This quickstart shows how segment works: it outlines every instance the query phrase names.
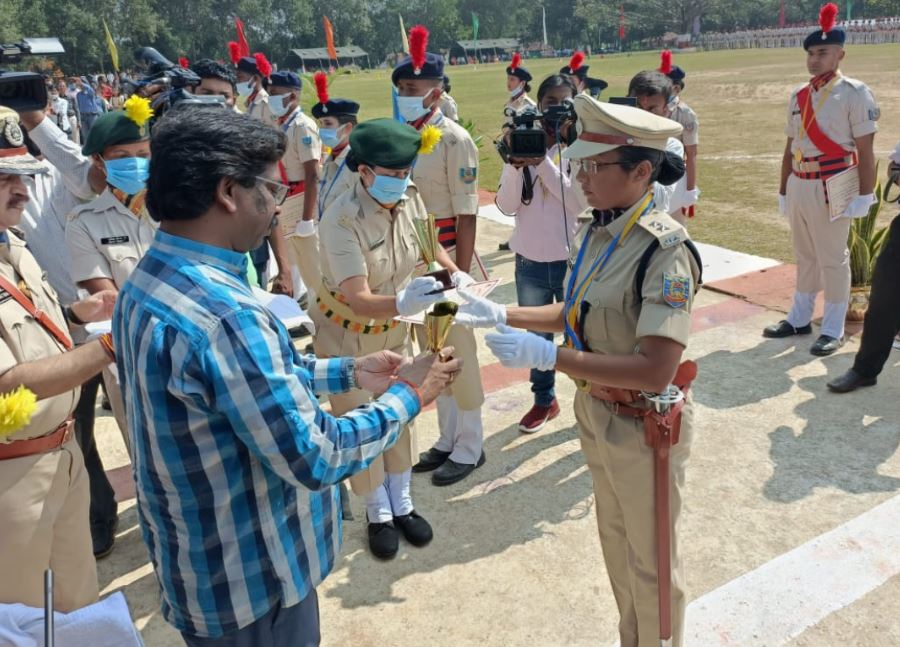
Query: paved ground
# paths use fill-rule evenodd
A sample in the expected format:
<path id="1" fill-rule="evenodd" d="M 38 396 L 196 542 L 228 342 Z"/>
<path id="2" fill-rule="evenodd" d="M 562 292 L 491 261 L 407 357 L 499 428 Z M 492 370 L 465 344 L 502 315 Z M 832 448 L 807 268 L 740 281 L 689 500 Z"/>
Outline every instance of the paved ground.
<path id="1" fill-rule="evenodd" d="M 900 406 L 900 352 L 895 352 L 877 387 L 846 396 L 826 394 L 825 381 L 848 367 L 859 344 L 853 338 L 841 353 L 820 361 L 806 351 L 813 339 L 768 341 L 759 336 L 762 326 L 777 320 L 790 286 L 789 271 L 773 268 L 739 280 L 740 290 L 726 280 L 701 292 L 696 305 L 693 336 L 687 354 L 700 362 L 700 376 L 695 386 L 697 430 L 688 472 L 682 543 L 692 601 L 688 619 L 688 645 L 894 645 L 900 641 L 900 534 L 895 523 L 900 514 Z M 526 371 L 506 371 L 485 353 L 482 365 L 489 394 L 485 407 L 487 464 L 465 481 L 447 489 L 433 489 L 426 476 L 414 476 L 415 505 L 435 526 L 436 540 L 424 550 L 406 546 L 392 563 L 376 562 L 366 551 L 361 500 L 352 501 L 357 520 L 345 525 L 345 546 L 335 572 L 319 590 L 324 645 L 609 645 L 615 642 L 617 618 L 596 533 L 590 478 L 579 450 L 570 404 L 574 385 L 565 377 L 558 381 L 564 413 L 538 434 L 523 437 L 515 427 L 531 401 Z M 120 491 L 121 526 L 116 552 L 98 564 L 103 594 L 123 589 L 148 647 L 178 644 L 178 638 L 159 615 L 156 584 L 136 523 L 127 457 L 109 416 L 97 425 L 103 453 Z M 478 244 L 492 273 L 506 280 L 495 295 L 504 302 L 514 302 L 511 255 L 492 251 L 509 230 L 499 224 L 482 220 Z M 419 449 L 426 449 L 437 436 L 435 413 L 427 412 L 418 423 Z M 773 280 L 781 285 L 781 297 L 773 296 Z"/>

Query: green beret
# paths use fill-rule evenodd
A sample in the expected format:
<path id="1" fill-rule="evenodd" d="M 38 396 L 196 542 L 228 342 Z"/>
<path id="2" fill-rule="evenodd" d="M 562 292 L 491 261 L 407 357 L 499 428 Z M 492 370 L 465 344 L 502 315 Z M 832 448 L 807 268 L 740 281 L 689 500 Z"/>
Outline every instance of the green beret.
<path id="1" fill-rule="evenodd" d="M 131 143 L 149 139 L 149 121 L 140 126 L 123 111 L 106 112 L 96 120 L 90 130 L 82 151 L 85 156 L 101 153 L 107 147 L 115 145 Z"/>
<path id="2" fill-rule="evenodd" d="M 352 130 L 349 141 L 353 155 L 359 163 L 391 169 L 409 168 L 417 156 L 421 145 L 421 134 L 412 127 L 393 119 L 383 118 L 366 121 L 358 125 Z"/>

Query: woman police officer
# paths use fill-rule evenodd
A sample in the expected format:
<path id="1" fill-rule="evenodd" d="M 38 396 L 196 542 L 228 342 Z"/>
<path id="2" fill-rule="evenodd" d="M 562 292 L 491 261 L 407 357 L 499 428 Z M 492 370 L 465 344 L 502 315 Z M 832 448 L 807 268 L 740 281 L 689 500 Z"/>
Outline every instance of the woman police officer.
<path id="1" fill-rule="evenodd" d="M 351 132 L 348 168 L 359 175 L 359 180 L 326 209 L 319 225 L 323 283 L 317 294 L 317 307 L 311 310 L 317 329 L 313 348 L 319 356 L 359 356 L 382 350 L 411 354 L 410 326 L 393 318 L 399 315 L 415 315 L 442 298 L 438 280 L 427 276 L 410 280 L 420 256 L 413 220 L 427 217 L 424 205 L 409 174 L 419 152 L 429 152 L 422 145 L 423 135 L 411 127 L 389 119 L 377 119 L 360 124 Z M 412 545 L 423 546 L 432 539 L 432 527 L 413 508 L 410 491 L 412 457 L 416 455 L 411 429 L 406 428 L 395 445 L 366 471 L 349 479 L 354 493 L 365 496 L 368 522 L 369 547 L 376 557 L 391 558 L 398 552 L 400 532 Z M 338 415 L 368 402 L 372 394 L 355 389 L 347 393 L 330 396 L 333 414 Z M 441 247 L 436 260 L 452 273 L 459 271 Z"/>
<path id="2" fill-rule="evenodd" d="M 690 381 L 679 368 L 690 330 L 690 313 L 701 270 L 684 228 L 665 213 L 654 209 L 652 183 L 675 183 L 685 171 L 681 159 L 665 152 L 667 139 L 680 133 L 680 124 L 633 107 L 601 103 L 583 94 L 574 99 L 578 120 L 578 140 L 563 153 L 579 167 L 577 176 L 594 216 L 578 233 L 569 261 L 564 303 L 535 307 L 506 307 L 469 295 L 456 320 L 471 325 L 498 325 L 499 332 L 487 334 L 487 343 L 505 366 L 561 371 L 571 376 L 579 386 L 574 405 L 582 449 L 592 474 L 601 546 L 620 614 L 619 631 L 623 647 L 659 645 L 661 630 L 658 594 L 654 481 L 654 450 L 645 443 L 645 414 L 651 407 L 640 392 L 660 393 L 672 382 L 686 391 Z M 673 644 L 681 645 L 685 600 L 677 534 L 685 467 L 692 439 L 692 412 L 689 400 L 680 413 L 680 441 L 670 449 L 671 608 Z M 538 335 L 513 330 L 510 326 L 548 332 L 565 332 L 565 345 L 560 348 Z"/>

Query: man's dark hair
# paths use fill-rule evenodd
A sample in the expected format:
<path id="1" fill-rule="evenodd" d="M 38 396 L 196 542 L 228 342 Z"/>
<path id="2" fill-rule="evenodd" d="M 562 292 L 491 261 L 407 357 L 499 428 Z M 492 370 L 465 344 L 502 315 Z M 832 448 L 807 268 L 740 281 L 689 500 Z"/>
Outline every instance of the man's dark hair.
<path id="1" fill-rule="evenodd" d="M 672 96 L 673 92 L 672 80 L 665 75 L 657 71 L 654 70 L 650 71 L 643 71 L 634 76 L 629 83 L 628 96 L 632 97 L 643 96 L 651 97 L 660 95 L 664 96 L 667 102 Z"/>
<path id="2" fill-rule="evenodd" d="M 542 81 L 538 89 L 537 100 L 539 107 L 546 93 L 558 87 L 564 86 L 568 88 L 573 98 L 578 94 L 577 89 L 569 77 L 558 74 L 553 74 Z"/>
<path id="3" fill-rule="evenodd" d="M 217 185 L 222 178 L 231 177 L 244 187 L 252 187 L 265 172 L 282 158 L 286 147 L 286 138 L 282 132 L 248 116 L 214 107 L 183 105 L 170 109 L 154 128 L 151 140 L 151 162 L 147 190 L 147 207 L 150 214 L 156 221 L 175 220 L 191 220 L 204 214 L 212 205 Z"/>
<path id="4" fill-rule="evenodd" d="M 234 89 L 236 82 L 236 77 L 232 69 L 211 59 L 200 59 L 191 66 L 191 70 L 202 79 L 208 78 L 221 80 L 230 83 Z"/>

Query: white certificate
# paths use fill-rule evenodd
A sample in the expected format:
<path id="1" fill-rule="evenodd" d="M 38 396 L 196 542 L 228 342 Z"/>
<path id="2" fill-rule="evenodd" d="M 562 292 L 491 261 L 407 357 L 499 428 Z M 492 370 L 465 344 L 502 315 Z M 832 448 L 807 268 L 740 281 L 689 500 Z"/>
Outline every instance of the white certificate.
<path id="1" fill-rule="evenodd" d="M 278 221 L 281 226 L 282 232 L 285 237 L 290 236 L 294 234 L 297 224 L 302 220 L 304 203 L 304 194 L 300 193 L 287 198 L 281 207 L 280 213 L 278 217 Z"/>
<path id="2" fill-rule="evenodd" d="M 842 217 L 846 209 L 852 200 L 860 195 L 858 167 L 854 166 L 826 179 L 825 184 L 829 202 L 830 218 L 832 222 Z"/>
<path id="3" fill-rule="evenodd" d="M 488 281 L 471 284 L 465 289 L 470 293 L 485 298 L 500 284 L 501 279 L 493 279 Z M 452 289 L 443 293 L 442 298 L 443 301 L 450 301 L 459 305 L 466 303 L 465 299 L 460 295 L 456 289 Z M 393 319 L 412 324 L 424 324 L 425 312 L 410 316 L 398 316 Z"/>

